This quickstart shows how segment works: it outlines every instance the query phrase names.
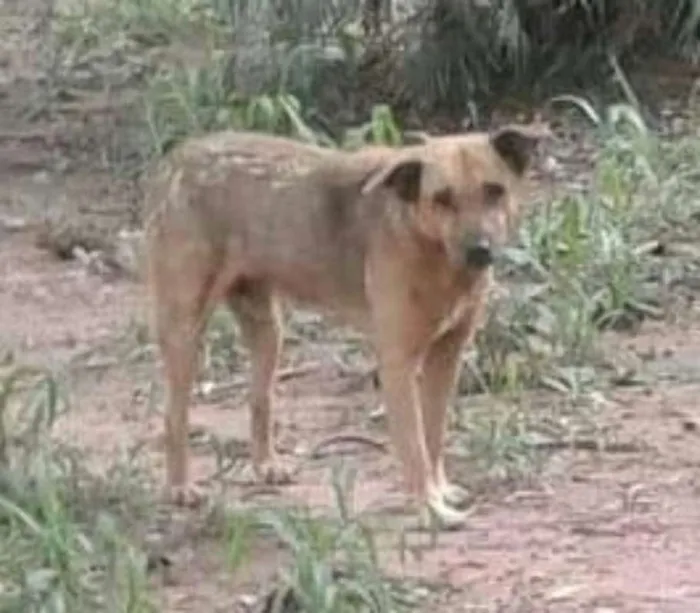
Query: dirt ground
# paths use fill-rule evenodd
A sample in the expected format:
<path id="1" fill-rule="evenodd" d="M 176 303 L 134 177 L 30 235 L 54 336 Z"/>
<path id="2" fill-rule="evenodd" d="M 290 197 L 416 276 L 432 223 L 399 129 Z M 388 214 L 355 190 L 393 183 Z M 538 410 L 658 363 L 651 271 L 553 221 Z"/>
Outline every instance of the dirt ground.
<path id="1" fill-rule="evenodd" d="M 658 358 L 652 363 L 653 384 L 614 393 L 600 418 L 613 425 L 617 440 L 635 443 L 631 452 L 560 452 L 550 457 L 540 482 L 486 498 L 476 505 L 467 530 L 439 539 L 437 545 L 400 563 L 395 552 L 387 553 L 387 564 L 393 572 L 453 587 L 444 593 L 444 611 L 568 611 L 688 613 L 700 610 L 700 490 L 698 486 L 700 415 L 698 410 L 700 327 L 651 327 L 624 343 L 627 349 L 647 356 L 652 348 Z M 16 232 L 0 237 L 0 312 L 4 315 L 0 344 L 29 359 L 47 362 L 58 368 L 71 363 L 72 412 L 60 425 L 61 435 L 84 448 L 93 461 L 112 457 L 140 443 L 146 444 L 154 468 L 161 470 L 160 419 L 148 401 L 151 369 L 109 359 L 134 329 L 134 319 L 141 317 L 142 291 L 138 284 L 125 280 L 107 283 L 77 263 L 63 263 L 36 249 L 26 233 Z M 337 432 L 365 430 L 366 414 L 376 401 L 369 385 L 355 392 L 342 390 L 358 382 L 358 373 L 339 374 L 333 365 L 321 365 L 279 387 L 278 417 L 283 449 L 298 456 L 309 442 Z M 205 549 L 175 550 L 173 578 L 163 590 L 167 611 L 229 610 L 241 597 L 227 583 L 225 566 Z M 358 509 L 386 517 L 402 511 L 396 467 L 384 453 L 354 445 L 349 461 L 360 471 L 354 500 Z M 242 386 L 219 403 L 199 403 L 193 411 L 193 429 L 245 442 L 247 420 Z M 304 464 L 295 484 L 276 494 L 284 504 L 331 505 L 331 491 L 324 459 Z M 196 454 L 197 475 L 206 476 L 215 470 L 213 454 Z M 232 491 L 265 497 L 243 478 L 231 482 Z M 98 351 L 91 361 L 81 357 L 89 349 Z M 531 608 L 511 608 L 514 602 L 527 602 Z M 306 353 L 321 353 L 316 342 Z M 12 189 L 11 179 L 2 184 Z"/>
<path id="2" fill-rule="evenodd" d="M 402 561 L 396 544 L 386 547 L 384 563 L 393 574 L 418 578 L 441 587 L 432 596 L 431 610 L 500 612 L 695 613 L 700 610 L 700 317 L 692 310 L 680 323 L 646 324 L 638 335 L 611 338 L 610 348 L 638 358 L 646 370 L 644 383 L 616 389 L 599 408 L 598 419 L 623 445 L 606 452 L 560 449 L 548 455 L 541 475 L 530 484 L 519 483 L 479 497 L 466 530 L 439 538 L 434 547 L 414 547 Z M 0 83 L 0 346 L 27 361 L 45 363 L 68 374 L 72 401 L 72 412 L 59 423 L 59 434 L 82 448 L 96 465 L 141 444 L 151 466 L 159 476 L 162 464 L 159 374 L 140 339 L 145 322 L 143 288 L 134 280 L 102 277 L 77 260 L 61 261 L 35 245 L 33 222 L 48 210 L 126 224 L 125 216 L 109 217 L 132 197 L 108 174 L 78 164 L 67 172 L 56 162 L 67 155 L 49 135 L 66 128 L 53 122 L 19 122 L 16 113 L 21 95 L 8 83 Z M 338 432 L 363 433 L 383 439 L 384 425 L 371 423 L 367 416 L 377 403 L 374 390 L 361 372 L 371 363 L 346 338 L 309 321 L 316 338 L 298 335 L 288 341 L 277 407 L 281 449 L 294 461 L 301 461 L 315 442 Z M 328 468 L 332 459 L 341 457 L 358 471 L 355 507 L 386 523 L 405 513 L 396 466 L 387 454 L 366 444 L 348 443 L 302 463 L 295 484 L 271 494 L 250 484 L 244 471 L 227 478 L 228 495 L 283 504 L 306 503 L 319 508 L 333 503 Z M 254 565 L 234 581 L 209 541 L 190 539 L 167 547 L 173 562 L 170 578 L 159 587 L 164 612 L 245 611 L 243 594 L 276 565 L 277 551 L 259 551 Z M 192 413 L 193 442 L 210 434 L 245 445 L 248 417 L 245 408 L 245 362 L 241 357 L 228 389 L 209 398 L 200 393 Z M 204 478 L 216 470 L 213 452 L 195 452 L 195 474 Z M 10 21 L 5 7 L 3 28 L 19 37 L 19 23 Z M 4 65 L 16 75 L 23 69 L 19 62 L 5 58 Z M 538 397 L 526 400 L 536 410 Z M 477 398 L 472 401 L 483 406 L 489 399 Z"/>

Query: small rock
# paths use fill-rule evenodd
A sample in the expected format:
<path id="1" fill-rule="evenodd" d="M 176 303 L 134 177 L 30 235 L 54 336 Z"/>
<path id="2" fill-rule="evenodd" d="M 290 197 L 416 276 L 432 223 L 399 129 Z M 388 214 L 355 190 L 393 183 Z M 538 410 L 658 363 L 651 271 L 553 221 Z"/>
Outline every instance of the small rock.
<path id="1" fill-rule="evenodd" d="M 25 229 L 29 226 L 29 222 L 26 219 L 19 217 L 2 216 L 0 219 L 0 229 L 4 230 L 8 232 L 17 232 L 21 231 Z"/>
<path id="2" fill-rule="evenodd" d="M 42 170 L 37 172 L 33 174 L 32 180 L 36 183 L 45 185 L 49 183 L 51 179 L 50 173 L 46 170 Z"/>
<path id="3" fill-rule="evenodd" d="M 211 395 L 214 391 L 216 387 L 216 383 L 214 381 L 207 380 L 200 382 L 199 388 L 199 392 L 202 396 L 207 397 Z"/>
<path id="4" fill-rule="evenodd" d="M 546 597 L 547 601 L 551 602 L 567 600 L 584 590 L 586 586 L 581 584 L 570 585 L 560 586 L 550 590 Z"/>
<path id="5" fill-rule="evenodd" d="M 133 278 L 139 278 L 141 271 L 141 259 L 143 236 L 143 232 L 139 231 L 130 231 L 122 229 L 119 233 L 116 239 L 116 243 L 112 257 L 114 265 Z"/>
<path id="6" fill-rule="evenodd" d="M 238 602 L 247 610 L 252 611 L 258 601 L 254 595 L 250 594 L 244 594 L 238 597 Z"/>
<path id="7" fill-rule="evenodd" d="M 547 156 L 543 161 L 542 166 L 543 170 L 548 173 L 553 174 L 559 170 L 561 166 L 554 156 Z"/>
<path id="8" fill-rule="evenodd" d="M 682 421 L 682 427 L 685 432 L 696 432 L 698 429 L 698 424 L 694 421 L 690 419 L 686 419 Z"/>

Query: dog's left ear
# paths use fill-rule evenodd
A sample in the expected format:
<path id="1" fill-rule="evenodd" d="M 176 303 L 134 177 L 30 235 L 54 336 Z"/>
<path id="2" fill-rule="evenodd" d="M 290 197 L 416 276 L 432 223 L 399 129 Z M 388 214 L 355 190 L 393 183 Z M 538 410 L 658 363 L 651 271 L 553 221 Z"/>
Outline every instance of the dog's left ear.
<path id="1" fill-rule="evenodd" d="M 380 187 L 392 189 L 402 200 L 412 203 L 418 201 L 421 191 L 421 182 L 424 168 L 424 164 L 420 159 L 412 158 L 399 158 L 388 163 L 370 175 L 369 179 L 364 184 L 361 190 L 362 195 L 369 195 Z"/>
<path id="2" fill-rule="evenodd" d="M 552 132 L 545 125 L 534 125 L 530 126 L 506 126 L 499 129 L 490 136 L 491 143 L 495 150 L 513 172 L 519 176 L 523 175 L 530 165 L 532 158 L 538 144 L 543 140 L 553 136 Z"/>

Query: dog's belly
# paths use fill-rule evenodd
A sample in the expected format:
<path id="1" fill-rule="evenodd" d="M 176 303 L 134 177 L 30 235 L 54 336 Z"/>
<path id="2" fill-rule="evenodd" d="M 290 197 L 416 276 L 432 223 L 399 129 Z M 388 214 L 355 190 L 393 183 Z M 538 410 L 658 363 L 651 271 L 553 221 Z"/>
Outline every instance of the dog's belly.
<path id="1" fill-rule="evenodd" d="M 338 282 L 338 279 L 316 279 L 297 276 L 295 283 L 289 276 L 283 276 L 273 285 L 275 293 L 292 306 L 298 307 L 318 313 L 335 325 L 349 326 L 361 332 L 365 332 L 368 326 L 369 311 L 363 284 L 354 284 L 350 286 Z"/>

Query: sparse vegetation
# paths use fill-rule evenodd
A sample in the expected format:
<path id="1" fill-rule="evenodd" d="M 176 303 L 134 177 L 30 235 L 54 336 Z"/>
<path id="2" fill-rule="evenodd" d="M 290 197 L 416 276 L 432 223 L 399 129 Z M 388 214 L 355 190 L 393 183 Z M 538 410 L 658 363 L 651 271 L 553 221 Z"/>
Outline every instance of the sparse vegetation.
<path id="1" fill-rule="evenodd" d="M 126 67 L 148 66 L 148 50 L 167 50 L 156 57 L 201 66 L 207 65 L 212 53 L 220 56 L 225 69 L 227 93 L 235 92 L 247 98 L 281 92 L 296 97 L 307 115 L 326 128 L 360 122 L 374 105 L 387 102 L 408 116 L 414 112 L 482 123 L 488 120 L 488 109 L 506 99 L 532 101 L 569 91 L 604 87 L 612 84 L 628 103 L 638 103 L 633 73 L 646 62 L 658 59 L 680 62 L 698 59 L 698 12 L 694 0 L 676 0 L 668 4 L 655 0 L 590 2 L 581 0 L 566 3 L 553 0 L 525 3 L 503 0 L 494 3 L 440 1 L 395 3 L 390 22 L 384 17 L 381 27 L 363 31 L 363 1 L 339 2 L 300 0 L 295 2 L 192 0 L 178 4 L 168 0 L 131 0 L 117 8 L 85 0 L 60 13 L 59 39 L 66 47 L 64 68 L 104 61 L 106 55 Z M 183 43 L 197 51 L 186 56 L 172 52 Z"/>
<path id="2" fill-rule="evenodd" d="M 142 613 L 155 611 L 149 592 L 146 573 L 147 555 L 123 536 L 127 522 L 144 515 L 147 486 L 131 458 L 125 458 L 104 474 L 94 473 L 83 463 L 79 449 L 64 446 L 50 439 L 51 429 L 62 412 L 65 400 L 54 374 L 9 363 L 0 370 L 0 442 L 3 458 L 0 473 L 0 610 L 9 613 L 19 612 L 36 613 L 64 611 L 86 612 L 91 611 Z"/>
<path id="3" fill-rule="evenodd" d="M 351 505 L 353 474 L 346 471 L 335 470 L 332 479 L 338 517 L 327 519 L 314 518 L 310 511 L 287 513 L 277 511 L 263 513 L 257 522 L 258 529 L 269 531 L 285 545 L 292 558 L 289 568 L 281 571 L 278 584 L 266 598 L 269 611 L 286 610 L 314 611 L 321 613 L 388 612 L 408 611 L 417 599 L 408 590 L 389 582 L 381 571 L 374 537 L 371 531 L 355 514 Z"/>
<path id="4" fill-rule="evenodd" d="M 535 201 L 520 231 L 517 243 L 506 254 L 501 278 L 511 279 L 509 296 L 494 314 L 479 339 L 478 369 L 480 377 L 491 389 L 540 382 L 560 390 L 573 391 L 575 373 L 595 363 L 601 330 L 634 328 L 643 318 L 662 316 L 666 289 L 659 282 L 659 270 L 670 263 L 660 258 L 658 237 L 664 230 L 681 229 L 696 214 L 700 204 L 694 200 L 695 179 L 687 175 L 684 181 L 677 171 L 677 151 L 682 148 L 685 164 L 698 157 L 700 151 L 688 141 L 664 143 L 650 133 L 642 119 L 628 106 L 614 108 L 602 119 L 584 99 L 571 99 L 586 110 L 597 131 L 599 152 L 589 189 Z"/>
<path id="5" fill-rule="evenodd" d="M 696 136 L 661 139 L 637 90 L 633 71 L 648 59 L 698 60 L 700 5 L 694 1 L 520 2 L 410 2 L 380 29 L 364 30 L 364 1 L 174 0 L 82 0 L 57 6 L 50 62 L 42 79 L 44 98 L 31 101 L 31 118 L 75 115 L 98 130 L 87 155 L 115 174 L 126 169 L 137 177 L 146 164 L 189 135 L 225 128 L 265 130 L 330 147 L 356 148 L 364 143 L 401 144 L 411 127 L 438 129 L 463 123 L 485 126 L 498 103 L 515 113 L 525 104 L 549 99 L 549 111 L 582 117 L 596 153 L 571 187 L 565 174 L 555 176 L 565 187 L 537 195 L 513 244 L 503 255 L 497 275 L 505 289 L 465 360 L 452 459 L 477 494 L 499 484 L 534 482 L 553 448 L 604 449 L 609 431 L 596 420 L 606 389 L 620 375 L 602 352 L 605 333 L 632 334 L 647 317 L 661 318 L 671 310 L 688 279 L 700 273 L 700 253 L 678 247 L 700 238 L 699 149 Z M 68 412 L 56 373 L 18 365 L 11 356 L 0 368 L 0 611 L 11 613 L 146 613 L 160 611 L 151 554 L 143 539 L 159 510 L 151 473 L 138 446 L 100 468 L 90 466 L 78 444 L 68 445 L 54 430 Z M 254 557 L 259 543 L 275 541 L 286 552 L 284 565 L 271 584 L 254 586 L 265 611 L 312 613 L 395 613 L 419 605 L 410 589 L 382 574 L 373 530 L 349 508 L 353 487 L 334 475 L 337 518 L 318 517 L 307 510 L 226 510 L 214 524 L 221 564 L 233 576 Z M 203 363 L 208 381 L 226 379 L 246 366 L 237 346 L 235 323 L 223 310 L 210 321 Z M 214 431 L 207 440 L 216 456 L 218 479 L 247 450 Z M 81 108 L 103 98 L 110 102 L 93 115 Z M 103 139 L 105 116 L 119 128 Z M 324 332 L 314 322 L 307 327 L 321 340 Z M 483 610 L 540 610 L 534 606 Z M 152 364 L 152 354 L 141 350 L 141 360 Z M 616 104 L 602 104 L 611 91 Z"/>

